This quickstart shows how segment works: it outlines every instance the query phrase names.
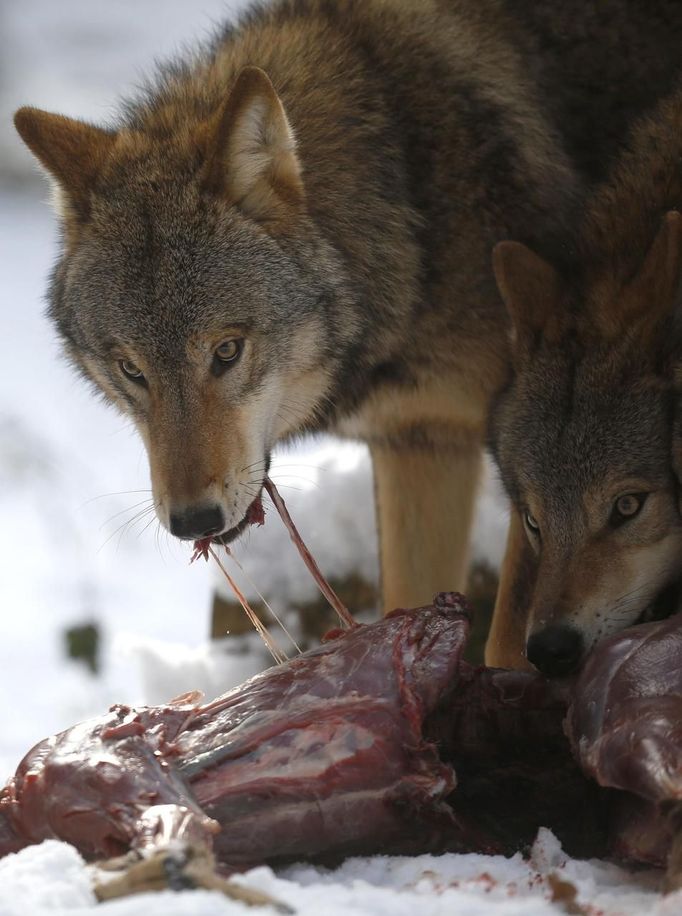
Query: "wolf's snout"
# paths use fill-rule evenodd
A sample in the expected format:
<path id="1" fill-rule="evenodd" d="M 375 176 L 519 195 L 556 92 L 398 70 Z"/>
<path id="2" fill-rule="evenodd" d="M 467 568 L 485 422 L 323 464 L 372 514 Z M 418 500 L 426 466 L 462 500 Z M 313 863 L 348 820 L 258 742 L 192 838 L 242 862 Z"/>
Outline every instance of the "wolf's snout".
<path id="1" fill-rule="evenodd" d="M 178 538 L 190 540 L 199 539 L 220 533 L 224 529 L 226 521 L 223 511 L 219 505 L 191 507 L 180 512 L 171 512 L 169 521 L 171 533 Z"/>
<path id="2" fill-rule="evenodd" d="M 526 653 L 529 661 L 546 677 L 558 677 L 568 675 L 576 671 L 583 652 L 583 639 L 579 631 L 569 626 L 551 626 L 532 635 L 528 640 Z"/>

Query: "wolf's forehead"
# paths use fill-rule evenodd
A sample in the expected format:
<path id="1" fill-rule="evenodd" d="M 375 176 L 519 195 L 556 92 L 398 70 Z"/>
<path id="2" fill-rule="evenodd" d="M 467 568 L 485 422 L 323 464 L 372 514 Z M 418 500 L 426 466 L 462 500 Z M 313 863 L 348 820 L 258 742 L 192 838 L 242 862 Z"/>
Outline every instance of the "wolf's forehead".
<path id="1" fill-rule="evenodd" d="M 98 322 L 125 323 L 131 331 L 136 326 L 146 334 L 152 321 L 164 326 L 182 323 L 187 327 L 194 322 L 242 323 L 266 316 L 268 303 L 280 289 L 286 294 L 294 281 L 280 255 L 277 277 L 268 266 L 271 259 L 267 241 L 255 245 L 252 233 L 245 232 L 238 224 L 221 226 L 220 231 L 209 225 L 197 226 L 190 220 L 165 218 L 136 206 L 119 211 L 115 208 L 100 214 L 97 224 L 69 267 L 71 293 L 87 311 L 96 311 Z"/>
<path id="2" fill-rule="evenodd" d="M 186 200 L 180 191 L 168 197 L 164 194 L 128 197 L 119 192 L 99 205 L 95 212 L 90 243 L 119 264 L 119 268 L 140 268 L 148 274 L 155 265 L 171 271 L 186 268 L 199 259 L 209 257 L 211 252 L 211 244 L 216 238 L 216 218 L 214 213 L 200 207 L 197 200 Z M 235 243 L 239 243 L 239 233 L 232 231 L 231 236 Z"/>
<path id="3" fill-rule="evenodd" d="M 654 387 L 649 388 L 634 377 L 628 384 L 622 377 L 610 384 L 607 377 L 598 385 L 589 366 L 587 371 L 575 370 L 549 384 L 541 384 L 538 377 L 533 388 L 534 396 L 526 397 L 522 425 L 528 432 L 528 448 L 519 470 L 524 483 L 531 486 L 538 479 L 545 481 L 545 486 L 560 492 L 575 487 L 582 491 L 617 482 L 617 478 L 662 476 L 670 465 L 670 424 L 665 395 Z"/>

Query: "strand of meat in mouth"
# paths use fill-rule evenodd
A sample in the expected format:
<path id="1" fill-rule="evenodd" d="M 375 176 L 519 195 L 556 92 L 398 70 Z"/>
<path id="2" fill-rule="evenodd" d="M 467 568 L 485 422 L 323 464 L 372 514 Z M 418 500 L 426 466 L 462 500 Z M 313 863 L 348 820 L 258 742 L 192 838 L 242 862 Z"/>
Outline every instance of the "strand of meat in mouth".
<path id="1" fill-rule="evenodd" d="M 250 606 L 246 598 L 233 579 L 229 574 L 220 560 L 213 547 L 209 546 L 208 551 L 215 561 L 232 589 L 236 597 L 256 630 L 260 635 L 276 663 L 280 664 L 287 660 L 287 655 L 279 648 L 270 635 L 267 629 Z"/>
<path id="2" fill-rule="evenodd" d="M 296 652 L 300 654 L 302 650 L 284 623 L 274 610 L 258 588 L 256 584 L 228 546 L 224 544 L 224 549 L 233 562 L 244 576 L 252 587 L 265 607 L 267 608 L 272 617 L 277 623 L 296 650 Z"/>
<path id="3" fill-rule="evenodd" d="M 270 497 L 288 532 L 291 539 L 321 592 L 336 612 L 343 627 L 350 629 L 359 626 L 324 576 L 297 529 L 282 498 L 273 482 L 267 476 L 264 481 L 264 488 Z M 219 543 L 211 537 L 195 541 L 191 563 L 202 556 L 207 560 L 212 556 L 252 624 L 263 640 L 276 663 L 280 664 L 287 660 L 287 656 L 275 642 L 262 622 L 219 558 L 213 545 Z M 260 496 L 250 507 L 248 517 L 252 524 L 263 524 L 263 511 Z M 300 650 L 284 625 L 261 595 L 261 599 L 299 652 Z M 224 544 L 226 552 L 236 562 L 229 548 Z"/>

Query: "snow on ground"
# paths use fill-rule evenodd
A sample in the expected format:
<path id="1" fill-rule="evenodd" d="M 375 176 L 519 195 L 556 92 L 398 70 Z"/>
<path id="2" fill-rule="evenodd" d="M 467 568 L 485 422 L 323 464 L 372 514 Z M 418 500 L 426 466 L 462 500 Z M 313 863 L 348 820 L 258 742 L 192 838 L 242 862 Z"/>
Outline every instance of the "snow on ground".
<path id="1" fill-rule="evenodd" d="M 100 120 L 106 117 L 116 97 L 130 90 L 151 58 L 173 52 L 182 40 L 204 36 L 223 11 L 238 8 L 239 2 L 154 0 L 93 4 L 87 0 L 5 0 L 1 7 L 0 134 L 0 260 L 0 486 L 0 781 L 36 741 L 116 702 L 158 702 L 197 685 L 213 696 L 268 664 L 268 658 L 255 636 L 207 645 L 209 603 L 216 582 L 211 568 L 200 562 L 189 567 L 189 549 L 172 542 L 145 511 L 149 490 L 145 452 L 126 422 L 99 403 L 58 357 L 54 333 L 42 315 L 46 277 L 55 256 L 56 235 L 43 187 L 8 185 L 8 178 L 34 170 L 8 126 L 9 111 L 25 101 Z M 649 875 L 631 876 L 608 865 L 564 861 L 547 835 L 532 862 L 477 856 L 353 859 L 334 872 L 302 865 L 277 872 L 258 868 L 242 880 L 296 906 L 300 914 L 429 914 L 538 914 L 563 912 L 550 898 L 546 873 L 556 867 L 580 887 L 579 900 L 591 902 L 593 914 L 680 913 L 681 899 L 659 897 Z M 342 574 L 354 568 L 370 579 L 377 573 L 369 461 L 362 446 L 322 439 L 278 456 L 272 473 L 324 571 Z M 62 913 L 163 916 L 241 913 L 245 908 L 207 893 L 163 894 L 94 906 L 89 877 L 78 855 L 67 845 L 50 842 L 0 861 L 0 916 Z M 279 611 L 311 596 L 313 588 L 274 513 L 264 528 L 250 531 L 238 555 L 251 577 Z M 506 511 L 493 477 L 487 475 L 474 534 L 475 554 L 496 563 L 502 552 Z M 104 634 L 99 676 L 64 657 L 63 628 L 92 621 Z"/>
<path id="2" fill-rule="evenodd" d="M 660 876 L 646 871 L 635 877 L 614 866 L 598 862 L 579 862 L 566 857 L 551 832 L 542 830 L 527 862 L 518 854 L 510 858 L 476 855 L 353 858 L 334 871 L 302 864 L 277 871 L 262 866 L 234 879 L 289 906 L 299 916 L 412 916 L 416 911 L 422 916 L 548 916 L 570 912 L 602 916 L 678 916 L 682 909 L 682 892 L 663 898 L 655 891 Z M 53 916 L 70 913 L 80 916 L 190 916 L 232 916 L 258 912 L 212 892 L 155 893 L 96 904 L 86 869 L 74 848 L 51 840 L 0 861 L 0 913 L 5 916 Z M 275 913 L 270 906 L 260 912 Z"/>

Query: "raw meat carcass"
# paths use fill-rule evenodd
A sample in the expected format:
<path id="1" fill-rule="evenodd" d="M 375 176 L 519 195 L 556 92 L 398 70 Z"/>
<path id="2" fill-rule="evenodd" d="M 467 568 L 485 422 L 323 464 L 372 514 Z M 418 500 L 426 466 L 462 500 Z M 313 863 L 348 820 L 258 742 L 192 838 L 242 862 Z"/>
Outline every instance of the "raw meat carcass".
<path id="1" fill-rule="evenodd" d="M 269 670 L 205 706 L 181 699 L 172 705 L 133 710 L 122 706 L 38 744 L 24 759 L 0 798 L 0 855 L 52 836 L 69 841 L 90 859 L 154 846 L 175 837 L 212 848 L 218 860 L 231 867 L 296 857 L 442 848 L 447 834 L 457 829 L 456 819 L 445 799 L 455 786 L 454 772 L 423 733 L 423 721 L 456 687 L 459 662 L 469 629 L 469 616 L 461 597 L 444 593 L 431 608 L 397 612 L 375 624 L 343 632 L 323 646 Z"/>
<path id="2" fill-rule="evenodd" d="M 622 800 L 615 832 L 614 849 L 621 857 L 658 864 L 668 854 L 668 882 L 670 887 L 682 886 L 682 644 L 682 614 L 665 620 L 633 627 L 599 643 L 589 657 L 575 687 L 567 721 L 567 730 L 574 753 L 585 773 L 602 786 L 632 793 L 635 798 Z"/>
<path id="3" fill-rule="evenodd" d="M 0 797 L 0 856 L 51 836 L 70 841 L 89 859 L 131 854 L 147 861 L 159 853 L 167 877 L 180 868 L 180 886 L 191 879 L 176 858 L 179 847 L 188 862 L 202 855 L 229 871 L 260 863 L 306 858 L 329 861 L 353 854 L 458 850 L 507 852 L 530 843 L 539 825 L 553 828 L 574 855 L 604 855 L 614 848 L 628 858 L 669 865 L 670 885 L 678 884 L 682 735 L 681 617 L 631 629 L 597 645 L 576 685 L 551 683 L 537 675 L 471 667 L 460 660 L 469 629 L 469 614 L 461 596 L 444 592 L 430 607 L 394 613 L 380 622 L 336 633 L 325 645 L 261 674 L 207 705 L 188 695 L 167 706 L 136 709 L 115 706 L 109 713 L 41 742 L 26 756 Z"/>

